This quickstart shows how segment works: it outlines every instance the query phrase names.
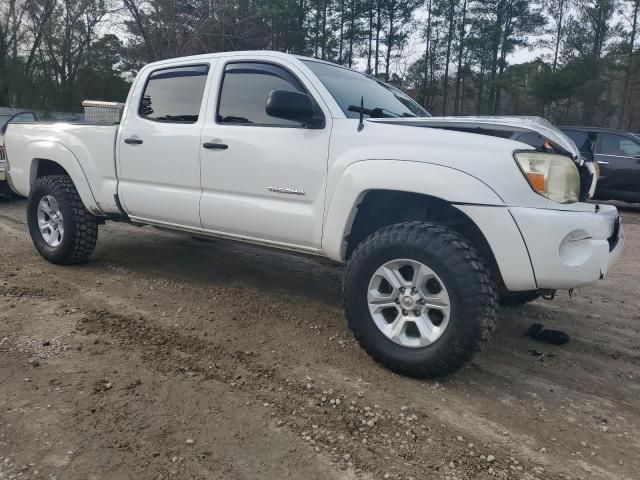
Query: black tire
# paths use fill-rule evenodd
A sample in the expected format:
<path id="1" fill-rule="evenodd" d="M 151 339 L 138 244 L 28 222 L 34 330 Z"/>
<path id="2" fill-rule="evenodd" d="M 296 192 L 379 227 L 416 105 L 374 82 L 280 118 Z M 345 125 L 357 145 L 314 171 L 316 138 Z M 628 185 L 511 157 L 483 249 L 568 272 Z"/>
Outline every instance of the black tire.
<path id="1" fill-rule="evenodd" d="M 27 219 L 29 231 L 34 245 L 39 253 L 50 262 L 57 264 L 77 264 L 87 261 L 94 250 L 96 245 L 98 232 L 98 223 L 95 217 L 91 215 L 82 202 L 72 181 L 67 175 L 53 175 L 38 178 L 29 195 L 27 202 Z M 59 245 L 52 247 L 45 241 L 39 228 L 37 214 L 39 202 L 46 194 L 55 198 L 62 214 L 62 222 L 64 229 L 64 234 Z"/>
<path id="2" fill-rule="evenodd" d="M 524 291 L 522 292 L 509 292 L 500 294 L 499 299 L 499 304 L 503 306 L 517 306 L 526 304 L 537 299 L 541 296 L 537 291 Z"/>
<path id="3" fill-rule="evenodd" d="M 376 361 L 396 373 L 417 378 L 433 378 L 453 373 L 464 365 L 487 344 L 495 325 L 497 296 L 489 268 L 474 247 L 458 233 L 446 227 L 420 222 L 394 224 L 379 230 L 368 237 L 357 247 L 348 264 L 344 288 L 344 299 L 345 311 L 349 326 L 358 342 Z M 413 348 L 397 344 L 383 334 L 374 323 L 368 308 L 367 291 L 371 277 L 380 266 L 393 259 L 404 259 L 417 260 L 432 269 L 442 280 L 449 294 L 451 313 L 449 323 L 441 337 L 425 347 Z"/>

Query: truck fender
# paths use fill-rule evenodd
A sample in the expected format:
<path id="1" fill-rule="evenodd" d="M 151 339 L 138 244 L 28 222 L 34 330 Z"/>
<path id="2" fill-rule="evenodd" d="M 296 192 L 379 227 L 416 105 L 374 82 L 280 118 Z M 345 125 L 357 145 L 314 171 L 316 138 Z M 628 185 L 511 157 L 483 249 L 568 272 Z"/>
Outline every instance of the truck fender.
<path id="1" fill-rule="evenodd" d="M 97 215 L 104 215 L 96 201 L 87 178 L 82 168 L 80 163 L 73 153 L 65 146 L 57 142 L 42 140 L 38 140 L 30 143 L 27 147 L 25 154 L 27 158 L 31 158 L 28 175 L 29 185 L 26 185 L 25 191 L 27 196 L 37 179 L 38 165 L 40 161 L 47 160 L 56 163 L 66 171 L 73 182 L 84 205 L 90 213 Z"/>
<path id="2" fill-rule="evenodd" d="M 385 160 L 364 160 L 350 164 L 339 177 L 332 194 L 327 196 L 322 244 L 323 251 L 331 259 L 341 262 L 345 261 L 346 239 L 356 214 L 359 203 L 368 191 L 377 190 L 392 190 L 427 195 L 452 203 L 504 206 L 504 202 L 500 196 L 486 184 L 472 175 L 453 168 L 435 164 L 413 161 Z"/>

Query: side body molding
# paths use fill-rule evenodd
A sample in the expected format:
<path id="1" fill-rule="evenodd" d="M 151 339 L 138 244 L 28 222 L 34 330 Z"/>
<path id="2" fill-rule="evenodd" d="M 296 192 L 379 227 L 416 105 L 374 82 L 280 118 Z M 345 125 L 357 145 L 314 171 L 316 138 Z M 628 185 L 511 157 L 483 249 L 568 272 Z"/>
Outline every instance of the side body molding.
<path id="1" fill-rule="evenodd" d="M 332 192 L 328 192 L 323 233 L 322 248 L 327 256 L 336 261 L 344 262 L 346 247 L 345 238 L 351 227 L 359 203 L 367 192 L 373 190 L 394 190 L 429 195 L 453 203 L 503 206 L 504 202 L 497 193 L 480 180 L 462 171 L 440 165 L 414 161 L 382 160 L 365 160 L 350 164 L 339 177 Z"/>
<path id="2" fill-rule="evenodd" d="M 85 173 L 75 155 L 66 147 L 58 142 L 42 140 L 30 142 L 27 148 L 25 154 L 30 159 L 28 175 L 24 175 L 24 179 L 29 178 L 29 184 L 22 187 L 23 191 L 28 195 L 36 180 L 38 165 L 41 160 L 49 160 L 58 164 L 67 171 L 73 182 L 85 207 L 92 213 L 96 215 L 104 215 L 97 203 Z"/>

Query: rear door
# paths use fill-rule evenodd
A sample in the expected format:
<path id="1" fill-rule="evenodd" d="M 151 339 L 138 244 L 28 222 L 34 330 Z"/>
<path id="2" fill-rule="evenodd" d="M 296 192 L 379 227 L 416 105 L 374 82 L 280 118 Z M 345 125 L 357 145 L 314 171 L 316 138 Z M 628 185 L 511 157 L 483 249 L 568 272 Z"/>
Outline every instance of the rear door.
<path id="1" fill-rule="evenodd" d="M 636 195 L 640 195 L 640 140 L 637 140 L 630 135 L 625 135 L 613 133 L 599 133 L 595 151 L 595 158 L 601 168 L 601 175 L 598 187 L 604 190 L 625 192 Z"/>
<path id="2" fill-rule="evenodd" d="M 150 72 L 144 84 L 132 94 L 118 139 L 119 195 L 125 210 L 132 217 L 164 223 L 200 228 L 199 207 L 201 193 L 200 176 L 200 136 L 203 123 L 204 104 L 203 99 L 211 63 L 202 63 L 156 68 Z"/>

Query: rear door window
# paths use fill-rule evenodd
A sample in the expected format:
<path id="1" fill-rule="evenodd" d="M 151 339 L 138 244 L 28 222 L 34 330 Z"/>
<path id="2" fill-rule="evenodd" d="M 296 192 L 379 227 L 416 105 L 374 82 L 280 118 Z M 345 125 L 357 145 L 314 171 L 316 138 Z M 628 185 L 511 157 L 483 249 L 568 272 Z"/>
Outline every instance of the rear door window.
<path id="1" fill-rule="evenodd" d="M 195 123 L 198 119 L 208 72 L 208 65 L 196 65 L 162 69 L 152 72 L 147 81 L 138 109 L 140 117 L 158 122 L 177 123 Z"/>
<path id="2" fill-rule="evenodd" d="M 606 155 L 616 156 L 635 157 L 640 156 L 640 142 L 637 142 L 628 137 L 621 135 L 606 133 L 602 133 L 597 148 L 596 153 Z"/>

